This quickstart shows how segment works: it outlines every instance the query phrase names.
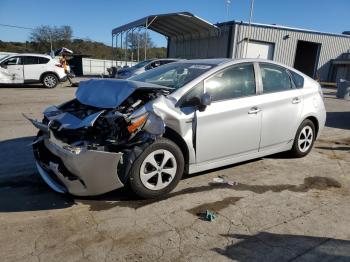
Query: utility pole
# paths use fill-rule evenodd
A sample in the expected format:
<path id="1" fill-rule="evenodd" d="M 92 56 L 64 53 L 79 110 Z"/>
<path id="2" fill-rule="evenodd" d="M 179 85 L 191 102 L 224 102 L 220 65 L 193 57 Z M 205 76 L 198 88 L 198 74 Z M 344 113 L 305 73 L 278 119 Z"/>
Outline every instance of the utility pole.
<path id="1" fill-rule="evenodd" d="M 229 21 L 230 13 L 229 12 L 230 10 L 231 0 L 226 0 L 226 21 Z"/>
<path id="2" fill-rule="evenodd" d="M 248 35 L 246 44 L 245 53 L 245 58 L 247 58 L 247 52 L 250 38 L 251 30 L 251 25 L 253 14 L 254 4 L 254 0 L 250 0 L 250 13 L 249 20 L 248 31 Z"/>

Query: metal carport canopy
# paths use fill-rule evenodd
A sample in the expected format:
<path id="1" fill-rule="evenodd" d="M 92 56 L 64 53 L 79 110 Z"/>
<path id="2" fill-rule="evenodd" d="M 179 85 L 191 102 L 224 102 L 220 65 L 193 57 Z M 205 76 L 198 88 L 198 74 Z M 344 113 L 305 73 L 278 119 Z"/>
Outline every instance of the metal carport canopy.
<path id="1" fill-rule="evenodd" d="M 178 13 L 171 13 L 167 14 L 151 15 L 127 24 L 123 25 L 112 30 L 112 35 L 116 35 L 123 32 L 130 30 L 134 28 L 141 27 L 152 30 L 168 37 L 175 37 L 181 35 L 190 35 L 203 32 L 218 31 L 219 29 L 218 27 L 188 12 L 180 12 Z"/>

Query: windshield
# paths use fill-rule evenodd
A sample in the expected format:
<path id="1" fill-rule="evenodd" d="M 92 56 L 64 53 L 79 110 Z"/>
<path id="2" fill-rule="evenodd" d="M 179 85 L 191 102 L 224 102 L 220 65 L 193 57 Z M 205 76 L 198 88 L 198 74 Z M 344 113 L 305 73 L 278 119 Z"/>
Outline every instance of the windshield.
<path id="1" fill-rule="evenodd" d="M 0 62 L 1 62 L 10 56 L 11 55 L 3 55 L 5 56 L 0 55 Z"/>
<path id="2" fill-rule="evenodd" d="M 152 61 L 153 60 L 147 60 L 143 61 L 131 67 L 131 68 L 135 68 L 136 69 L 144 67 L 146 65 Z"/>
<path id="3" fill-rule="evenodd" d="M 204 73 L 211 69 L 214 65 L 195 63 L 169 63 L 171 64 L 164 65 L 154 69 L 147 71 L 139 75 L 129 78 L 131 80 L 149 83 L 156 84 L 176 89 L 180 88 Z"/>

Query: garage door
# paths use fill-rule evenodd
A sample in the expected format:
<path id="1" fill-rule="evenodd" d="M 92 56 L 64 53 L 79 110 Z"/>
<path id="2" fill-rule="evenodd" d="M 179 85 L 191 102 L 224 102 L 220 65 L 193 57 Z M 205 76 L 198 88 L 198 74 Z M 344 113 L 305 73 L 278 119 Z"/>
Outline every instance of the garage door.
<path id="1" fill-rule="evenodd" d="M 246 58 L 257 58 L 273 60 L 274 48 L 274 44 L 272 43 L 261 42 L 253 41 L 249 41 L 249 44 L 246 40 L 244 48 L 244 57 L 246 53 Z M 247 54 L 246 52 L 246 48 L 248 48 L 247 50 Z"/>

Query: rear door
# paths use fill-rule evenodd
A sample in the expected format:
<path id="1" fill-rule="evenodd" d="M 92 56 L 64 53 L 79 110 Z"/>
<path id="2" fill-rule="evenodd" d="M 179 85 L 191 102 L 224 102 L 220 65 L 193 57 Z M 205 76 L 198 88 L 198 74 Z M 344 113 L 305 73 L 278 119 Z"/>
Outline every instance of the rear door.
<path id="1" fill-rule="evenodd" d="M 42 74 L 42 73 L 46 71 L 46 64 L 40 64 L 39 61 L 39 57 L 33 56 L 24 56 L 24 77 L 25 81 L 39 81 Z"/>
<path id="2" fill-rule="evenodd" d="M 261 134 L 260 151 L 268 150 L 285 146 L 287 143 L 291 143 L 295 135 L 301 115 L 303 104 L 302 96 L 299 89 L 295 88 L 288 70 L 283 67 L 274 64 L 266 63 L 260 63 L 260 72 L 263 90 L 260 96 L 262 113 L 262 125 Z"/>
<path id="3" fill-rule="evenodd" d="M 254 65 L 251 63 L 246 63 L 231 66 L 215 74 L 204 81 L 204 91 L 210 94 L 212 98 L 212 103 L 203 112 L 197 111 L 196 116 L 197 129 L 196 132 L 196 158 L 197 163 L 234 157 L 258 152 L 260 137 L 261 119 L 261 115 L 258 108 L 259 104 L 259 96 L 256 95 L 256 86 Z"/>
<path id="4" fill-rule="evenodd" d="M 6 60 L 2 63 L 0 82 L 3 83 L 23 83 L 23 70 L 22 57 L 18 56 L 14 57 L 12 57 Z"/>

